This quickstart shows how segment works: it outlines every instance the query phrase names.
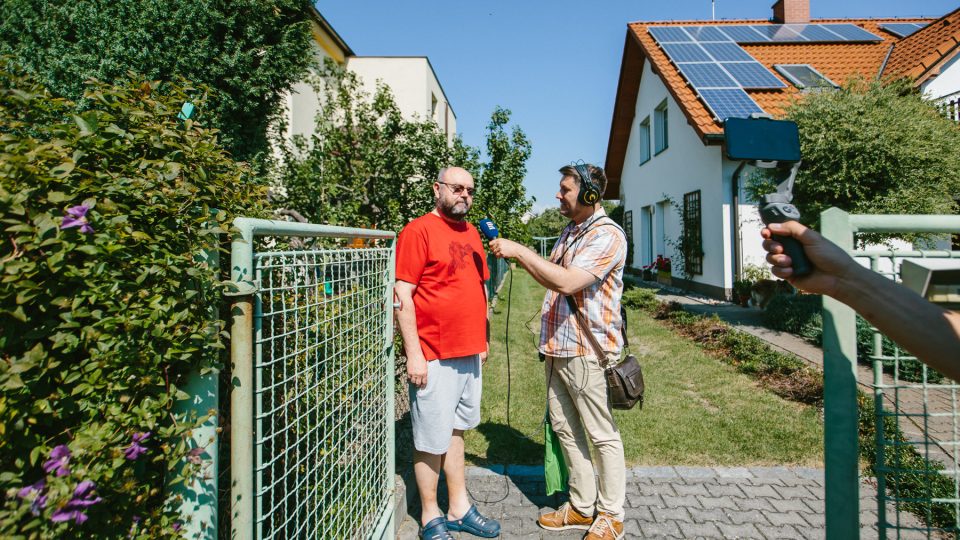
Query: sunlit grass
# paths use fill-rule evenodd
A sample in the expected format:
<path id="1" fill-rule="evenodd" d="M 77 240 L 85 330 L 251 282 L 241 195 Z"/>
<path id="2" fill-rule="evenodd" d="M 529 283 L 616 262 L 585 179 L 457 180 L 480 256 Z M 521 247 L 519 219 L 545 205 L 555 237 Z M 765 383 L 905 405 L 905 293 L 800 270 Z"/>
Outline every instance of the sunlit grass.
<path id="1" fill-rule="evenodd" d="M 707 355 L 698 345 L 680 336 L 640 311 L 630 310 L 629 338 L 642 364 L 647 388 L 643 410 L 616 411 L 629 465 L 713 465 L 734 466 L 783 464 L 813 466 L 822 465 L 822 425 L 816 408 L 785 400 L 760 388 L 753 379 Z M 540 464 L 543 458 L 542 421 L 545 409 L 545 381 L 543 365 L 536 354 L 537 336 L 523 324 L 535 314 L 529 328 L 539 332 L 539 311 L 545 290 L 522 270 L 514 271 L 509 330 L 511 375 L 510 422 L 507 426 L 507 371 L 506 338 L 509 279 L 502 290 L 493 318 L 491 356 L 485 368 L 482 424 L 466 436 L 468 460 L 476 464 L 502 463 Z"/>

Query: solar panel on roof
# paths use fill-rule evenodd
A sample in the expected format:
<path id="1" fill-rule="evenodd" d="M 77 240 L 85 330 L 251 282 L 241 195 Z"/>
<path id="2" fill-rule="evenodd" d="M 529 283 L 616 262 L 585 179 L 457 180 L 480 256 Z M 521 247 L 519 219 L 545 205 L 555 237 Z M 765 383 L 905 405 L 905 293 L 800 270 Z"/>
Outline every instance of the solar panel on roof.
<path id="1" fill-rule="evenodd" d="M 814 42 L 831 42 L 842 41 L 841 37 L 817 24 L 806 24 L 802 25 L 787 25 L 790 29 L 795 31 L 802 37 Z"/>
<path id="2" fill-rule="evenodd" d="M 846 41 L 883 41 L 881 38 L 853 24 L 845 23 L 841 24 L 823 24 L 819 26 L 837 34 Z"/>
<path id="3" fill-rule="evenodd" d="M 704 89 L 699 92 L 706 105 L 713 113 L 715 117 L 721 121 L 731 117 L 744 118 L 749 118 L 751 114 L 764 112 L 753 100 L 746 92 L 741 89 Z"/>
<path id="4" fill-rule="evenodd" d="M 722 32 L 720 30 L 717 26 L 688 26 L 684 28 L 693 38 L 695 40 L 699 42 L 722 42 L 731 41 L 731 38 Z"/>
<path id="5" fill-rule="evenodd" d="M 739 88 L 738 84 L 716 63 L 679 63 L 678 67 L 683 75 L 691 85 L 698 89 L 703 88 Z"/>
<path id="6" fill-rule="evenodd" d="M 736 43 L 704 43 L 700 45 L 717 61 L 752 61 L 755 59 Z"/>
<path id="7" fill-rule="evenodd" d="M 777 42 L 783 42 L 808 41 L 802 37 L 794 30 L 786 25 L 774 24 L 772 25 L 753 25 L 752 28 L 758 32 L 766 36 L 770 41 Z"/>
<path id="8" fill-rule="evenodd" d="M 703 50 L 699 44 L 693 43 L 667 43 L 662 45 L 662 48 L 675 63 L 686 62 L 709 62 L 713 59 Z"/>
<path id="9" fill-rule="evenodd" d="M 720 64 L 736 81 L 742 88 L 767 89 L 783 88 L 787 86 L 775 76 L 764 66 L 758 62 L 735 62 L 733 63 L 722 63 Z"/>
<path id="10" fill-rule="evenodd" d="M 891 33 L 899 37 L 904 38 L 912 34 L 918 30 L 926 26 L 925 24 L 913 23 L 885 23 L 878 25 L 881 29 Z"/>
<path id="11" fill-rule="evenodd" d="M 694 40 L 680 27 L 672 26 L 655 26 L 653 27 L 647 27 L 649 32 L 660 44 L 674 42 L 690 42 Z"/>
<path id="12" fill-rule="evenodd" d="M 767 37 L 753 30 L 750 26 L 742 25 L 732 25 L 728 26 L 723 26 L 720 30 L 727 35 L 737 43 L 745 43 L 766 42 L 770 40 Z"/>
<path id="13" fill-rule="evenodd" d="M 774 65 L 774 68 L 800 89 L 817 88 L 835 88 L 838 86 L 808 64 L 783 64 L 781 65 Z"/>

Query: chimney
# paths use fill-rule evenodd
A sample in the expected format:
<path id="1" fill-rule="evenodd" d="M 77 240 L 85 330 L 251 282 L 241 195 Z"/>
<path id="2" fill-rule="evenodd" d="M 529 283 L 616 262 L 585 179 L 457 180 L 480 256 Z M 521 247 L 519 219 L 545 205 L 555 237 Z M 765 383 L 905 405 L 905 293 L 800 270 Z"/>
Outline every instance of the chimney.
<path id="1" fill-rule="evenodd" d="M 809 0 L 779 0 L 772 6 L 773 12 L 773 22 L 784 24 L 806 24 L 810 22 L 809 4 Z"/>

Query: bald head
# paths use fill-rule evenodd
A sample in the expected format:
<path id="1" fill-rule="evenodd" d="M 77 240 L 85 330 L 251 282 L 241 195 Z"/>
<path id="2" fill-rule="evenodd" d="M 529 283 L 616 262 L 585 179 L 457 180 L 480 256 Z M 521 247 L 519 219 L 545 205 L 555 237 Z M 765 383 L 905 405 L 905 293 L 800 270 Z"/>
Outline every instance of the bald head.
<path id="1" fill-rule="evenodd" d="M 452 220 L 459 221 L 463 220 L 473 203 L 473 193 L 475 188 L 473 176 L 466 170 L 460 167 L 448 167 L 440 170 L 437 180 L 433 186 L 436 204 L 436 212 Z"/>

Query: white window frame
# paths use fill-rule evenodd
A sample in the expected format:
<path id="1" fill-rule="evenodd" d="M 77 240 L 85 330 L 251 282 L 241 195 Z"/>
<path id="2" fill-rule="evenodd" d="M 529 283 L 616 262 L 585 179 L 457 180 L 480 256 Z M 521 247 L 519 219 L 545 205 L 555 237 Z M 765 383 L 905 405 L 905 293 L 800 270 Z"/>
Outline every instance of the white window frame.
<path id="1" fill-rule="evenodd" d="M 639 165 L 642 165 L 652 158 L 650 147 L 651 142 L 650 131 L 650 117 L 648 114 L 639 124 L 639 136 L 640 154 Z"/>
<path id="2" fill-rule="evenodd" d="M 658 155 L 668 148 L 668 123 L 669 119 L 668 112 L 668 102 L 666 99 L 654 109 L 654 139 L 655 147 L 654 156 Z"/>

